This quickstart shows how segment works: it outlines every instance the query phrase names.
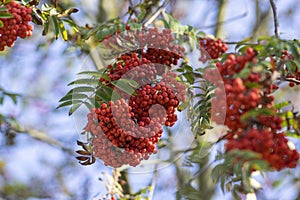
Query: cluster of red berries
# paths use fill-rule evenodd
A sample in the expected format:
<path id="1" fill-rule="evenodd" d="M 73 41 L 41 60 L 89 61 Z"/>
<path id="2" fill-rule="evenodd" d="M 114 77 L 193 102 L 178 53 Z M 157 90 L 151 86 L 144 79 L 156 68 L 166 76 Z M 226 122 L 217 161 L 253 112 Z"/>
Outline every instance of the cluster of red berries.
<path id="1" fill-rule="evenodd" d="M 158 65 L 152 62 L 145 58 L 140 58 L 138 53 L 132 52 L 133 53 L 124 54 L 117 58 L 115 63 L 111 64 L 106 67 L 108 69 L 107 74 L 111 81 L 119 80 L 120 78 L 133 80 L 139 84 L 140 85 L 147 83 L 152 82 L 157 75 L 160 75 L 165 71 L 166 67 L 162 65 Z M 106 79 L 102 78 L 99 80 L 103 82 L 110 83 Z"/>
<path id="2" fill-rule="evenodd" d="M 100 108 L 94 108 L 88 115 L 88 123 L 86 126 L 85 130 L 93 134 L 94 155 L 104 161 L 105 165 L 109 165 L 113 167 L 119 167 L 124 164 L 128 164 L 132 166 L 138 165 L 142 159 L 148 159 L 151 154 L 157 152 L 155 144 L 156 145 L 162 135 L 162 125 L 173 126 L 177 120 L 176 109 L 179 104 L 179 99 L 184 99 L 184 97 L 180 98 L 176 97 L 184 92 L 182 91 L 183 87 L 176 88 L 175 92 L 166 86 L 167 85 L 163 80 L 157 84 L 152 86 L 148 84 L 141 87 L 136 90 L 136 96 L 132 96 L 127 104 L 124 98 L 115 102 L 103 103 Z"/>
<path id="3" fill-rule="evenodd" d="M 11 1 L 7 6 L 8 10 L 7 12 L 12 14 L 13 16 L 14 17 L 10 18 L 1 19 L 4 25 L 0 30 L 0 51 L 3 51 L 6 46 L 11 47 L 15 44 L 14 43 L 17 39 L 17 37 L 24 38 L 25 38 L 32 35 L 33 26 L 28 23 L 33 20 L 32 19 L 31 14 L 32 10 L 31 8 L 27 8 L 14 1 Z"/>
<path id="4" fill-rule="evenodd" d="M 229 151 L 235 149 L 250 150 L 261 154 L 263 159 L 265 160 L 273 167 L 277 170 L 280 170 L 286 167 L 293 168 L 297 166 L 297 162 L 299 158 L 299 153 L 295 150 L 291 150 L 287 144 L 288 140 L 285 137 L 284 133 L 275 133 L 267 129 L 259 129 L 253 128 L 249 130 L 245 130 L 237 139 L 232 139 L 228 141 L 225 146 L 226 150 Z"/>
<path id="5" fill-rule="evenodd" d="M 175 113 L 176 109 L 179 105 L 179 101 L 181 93 L 177 93 L 169 87 L 167 87 L 165 82 L 161 82 L 153 86 L 149 85 L 145 85 L 136 91 L 137 95 L 130 98 L 129 105 L 133 108 L 134 118 L 141 127 L 148 125 L 153 118 L 160 118 L 162 123 L 167 126 L 173 126 L 177 120 L 177 116 Z M 157 104 L 163 106 L 162 109 L 158 107 L 151 107 Z M 181 88 L 176 88 L 179 89 Z"/>
<path id="6" fill-rule="evenodd" d="M 155 146 L 162 134 L 161 124 L 154 119 L 152 119 L 152 127 L 143 127 L 137 126 L 131 118 L 134 115 L 130 106 L 123 100 L 117 100 L 115 103 L 111 101 L 107 104 L 103 103 L 100 108 L 92 109 L 88 116 L 88 123 L 85 129 L 93 134 L 94 156 L 103 160 L 105 165 L 109 165 L 116 168 L 126 164 L 133 166 L 138 165 L 142 159 L 148 159 L 151 154 L 157 151 Z"/>
<path id="7" fill-rule="evenodd" d="M 295 79 L 295 80 L 300 82 L 300 73 L 298 69 L 298 67 L 296 67 L 293 71 L 287 74 L 286 78 L 290 78 Z M 285 62 L 290 62 L 288 61 L 294 60 L 295 57 L 286 50 L 282 51 L 282 53 L 281 60 Z M 289 84 L 290 87 L 294 87 L 296 85 L 300 85 L 300 83 L 295 83 L 290 81 Z M 286 70 L 287 71 L 289 71 L 287 67 Z"/>
<path id="8" fill-rule="evenodd" d="M 174 44 L 175 40 L 170 29 L 164 29 L 160 31 L 156 28 L 148 28 L 150 29 L 146 29 L 139 31 L 136 32 L 138 42 L 141 49 L 147 47 L 147 49 L 151 51 L 149 52 L 150 56 L 155 56 L 154 52 L 158 52 L 161 54 L 157 56 L 160 57 L 164 56 L 169 57 L 165 60 L 169 60 L 170 64 L 174 63 L 175 62 L 171 60 L 182 58 L 183 56 L 183 52 L 186 50 L 182 46 L 178 44 Z M 161 50 L 170 51 L 165 55 L 164 51 L 155 51 L 157 50 Z M 164 64 L 166 63 L 162 63 L 160 64 Z M 151 59 L 148 60 L 152 61 Z M 157 57 L 156 60 L 158 59 Z"/>
<path id="9" fill-rule="evenodd" d="M 127 31 L 122 33 L 123 34 L 117 33 L 114 37 L 110 36 L 103 40 L 105 47 L 114 52 L 119 50 L 114 47 L 121 45 L 119 44 L 122 40 L 123 44 L 130 43 L 134 43 L 134 50 L 139 49 L 142 53 L 142 57 L 148 59 L 151 63 L 161 64 L 169 66 L 173 65 L 177 65 L 179 59 L 183 57 L 185 49 L 180 44 L 176 44 L 174 36 L 172 34 L 171 30 L 167 29 L 160 31 L 156 28 L 152 28 L 133 31 L 130 30 L 130 27 L 128 27 Z M 129 47 L 128 50 L 132 51 L 131 47 Z M 128 47 L 124 46 L 125 50 Z M 122 47 L 122 51 L 124 50 Z"/>
<path id="10" fill-rule="evenodd" d="M 223 42 L 220 38 L 216 40 L 211 38 L 205 37 L 207 38 L 199 38 L 200 44 L 200 50 L 201 56 L 198 60 L 204 63 L 210 59 L 216 59 L 222 56 L 228 49 L 227 45 Z"/>
<path id="11" fill-rule="evenodd" d="M 162 135 L 162 125 L 169 126 L 173 126 L 177 120 L 177 116 L 175 112 L 180 102 L 185 101 L 185 86 L 176 80 L 176 74 L 169 71 L 172 65 L 176 63 L 182 57 L 168 51 L 171 49 L 181 49 L 180 47 L 168 46 L 167 50 L 151 48 L 147 49 L 141 49 L 121 55 L 116 59 L 114 63 L 107 66 L 105 74 L 109 77 L 110 81 L 103 77 L 99 80 L 107 86 L 114 89 L 114 91 L 120 94 L 121 99 L 104 103 L 98 108 L 93 108 L 88 115 L 88 122 L 84 130 L 93 134 L 93 150 L 94 156 L 103 160 L 105 165 L 109 165 L 116 168 L 126 164 L 133 166 L 137 165 L 144 159 L 148 159 L 150 155 L 157 152 L 156 145 Z M 131 97 L 129 94 L 122 93 L 121 89 L 116 88 L 112 81 L 117 81 L 121 79 L 132 80 L 139 84 Z M 154 40 L 148 44 L 144 44 L 152 47 Z M 158 33 L 151 29 L 151 34 Z M 170 31 L 163 31 L 165 35 Z M 146 32 L 139 32 L 139 34 L 146 34 Z M 170 40 L 170 37 L 165 40 Z"/>
<path id="12" fill-rule="evenodd" d="M 269 162 L 271 166 L 278 170 L 288 167 L 295 167 L 299 156 L 298 151 L 289 149 L 284 133 L 279 133 L 281 130 L 282 118 L 276 114 L 277 110 L 273 108 L 274 98 L 271 94 L 273 87 L 268 74 L 258 73 L 252 71 L 245 77 L 234 77 L 246 67 L 254 66 L 257 62 L 256 53 L 252 48 L 248 48 L 244 55 L 237 56 L 231 53 L 225 61 L 216 63 L 217 70 L 211 70 L 206 73 L 205 78 L 209 81 L 214 83 L 218 86 L 224 83 L 224 90 L 220 86 L 216 91 L 216 97 L 212 102 L 212 119 L 217 123 L 224 123 L 229 129 L 227 135 L 226 152 L 233 149 L 250 150 L 261 154 L 263 159 Z M 248 119 L 243 119 L 244 116 L 252 110 L 269 109 L 275 112 L 271 115 L 265 114 L 253 116 Z M 214 74 L 218 71 L 223 79 L 219 81 Z M 258 87 L 252 87 L 254 82 Z"/>

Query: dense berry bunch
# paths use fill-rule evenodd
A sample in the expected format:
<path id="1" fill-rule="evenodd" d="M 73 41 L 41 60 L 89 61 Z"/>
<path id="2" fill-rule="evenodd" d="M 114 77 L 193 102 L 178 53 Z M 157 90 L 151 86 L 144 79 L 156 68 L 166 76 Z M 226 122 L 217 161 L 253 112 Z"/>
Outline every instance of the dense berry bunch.
<path id="1" fill-rule="evenodd" d="M 157 151 L 155 146 L 162 134 L 162 125 L 173 126 L 177 120 L 177 116 L 175 112 L 180 100 L 185 100 L 184 93 L 186 88 L 175 81 L 176 74 L 169 72 L 162 76 L 162 80 L 158 83 L 153 85 L 147 84 L 142 86 L 135 91 L 136 95 L 131 97 L 128 105 L 124 99 L 113 102 L 111 101 L 107 104 L 103 103 L 100 108 L 92 109 L 88 116 L 88 123 L 85 130 L 92 133 L 94 136 L 93 142 L 94 146 L 94 155 L 103 160 L 105 164 L 114 167 L 119 167 L 124 164 L 135 166 L 143 159 L 148 159 L 151 154 Z"/>
<path id="2" fill-rule="evenodd" d="M 142 87 L 136 91 L 137 95 L 132 97 L 129 102 L 129 105 L 133 108 L 134 118 L 140 126 L 144 126 L 150 123 L 150 118 L 156 118 L 162 116 L 165 118 L 161 118 L 166 126 L 173 126 L 177 120 L 177 116 L 175 113 L 176 109 L 179 104 L 178 98 L 175 96 L 177 95 L 173 90 L 166 86 L 165 82 L 161 82 L 154 86 L 146 85 Z M 152 106 L 158 104 L 164 107 L 161 110 L 160 108 L 152 109 L 152 113 L 151 110 Z M 166 115 L 164 116 L 163 114 L 166 110 Z"/>
<path id="3" fill-rule="evenodd" d="M 88 115 L 88 122 L 85 129 L 86 132 L 91 132 L 93 136 L 93 150 L 94 156 L 99 158 L 104 161 L 105 165 L 109 165 L 113 167 L 119 167 L 124 164 L 128 164 L 132 166 L 136 166 L 144 159 L 148 159 L 151 154 L 156 153 L 156 145 L 162 135 L 162 125 L 169 126 L 173 126 L 177 120 L 177 116 L 175 112 L 180 102 L 185 101 L 185 86 L 176 80 L 176 74 L 169 71 L 172 65 L 176 65 L 181 56 L 176 53 L 184 49 L 176 45 L 167 45 L 166 43 L 174 40 L 169 30 L 160 32 L 155 29 L 151 29 L 148 31 L 137 32 L 141 43 L 151 48 L 145 48 L 123 54 L 116 59 L 114 63 L 107 66 L 105 73 L 106 76 L 99 79 L 107 87 L 113 88 L 115 92 L 119 93 L 121 100 L 111 101 L 108 104 L 104 103 L 98 108 L 93 108 Z M 132 80 L 138 84 L 133 95 L 131 96 L 120 89 L 116 87 L 120 79 Z M 152 47 L 160 45 L 157 39 L 165 40 L 166 49 L 161 46 L 157 49 Z M 152 34 L 152 38 L 146 35 Z M 145 44 L 149 39 L 150 43 Z M 147 37 L 144 41 L 141 39 Z M 169 52 L 173 50 L 176 52 Z"/>
<path id="4" fill-rule="evenodd" d="M 210 38 L 206 37 L 207 38 L 199 38 L 200 44 L 200 48 L 201 58 L 200 56 L 199 60 L 204 63 L 208 60 L 211 59 L 216 59 L 223 55 L 228 49 L 227 45 L 220 39 L 215 40 L 215 39 Z"/>
<path id="5" fill-rule="evenodd" d="M 297 161 L 299 158 L 299 153 L 295 150 L 291 150 L 287 144 L 288 140 L 285 137 L 283 133 L 274 134 L 272 131 L 265 129 L 260 130 L 253 128 L 249 130 L 245 130 L 240 136 L 235 139 L 232 139 L 227 142 L 225 146 L 227 151 L 229 151 L 233 149 L 250 150 L 261 154 L 263 159 L 270 163 L 275 169 L 280 170 L 284 168 L 284 167 L 288 167 L 292 168 L 297 166 Z"/>
<path id="6" fill-rule="evenodd" d="M 260 91 L 256 88 L 249 89 L 245 87 L 245 82 L 249 81 L 253 81 L 260 82 L 260 75 L 254 73 L 250 74 L 248 78 L 244 80 L 240 78 L 233 78 L 233 75 L 237 74 L 244 68 L 246 64 L 251 62 L 256 63 L 255 53 L 252 49 L 248 49 L 245 55 L 237 56 L 232 54 L 228 56 L 226 61 L 223 63 L 220 62 L 216 63 L 217 69 L 213 69 L 207 70 L 205 75 L 205 79 L 213 83 L 217 86 L 216 94 L 216 98 L 212 99 L 212 120 L 220 124 L 224 123 L 224 117 L 225 119 L 225 123 L 230 129 L 234 131 L 246 126 L 240 122 L 241 115 L 257 106 L 260 99 Z M 222 79 L 215 75 L 220 72 Z"/>
<path id="7" fill-rule="evenodd" d="M 183 57 L 185 49 L 180 45 L 176 43 L 174 37 L 169 29 L 164 29 L 160 31 L 156 28 L 148 28 L 150 29 L 145 29 L 134 31 L 128 30 L 127 32 L 119 33 L 112 37 L 110 36 L 104 39 L 103 43 L 105 47 L 114 52 L 122 51 L 127 48 L 128 51 L 132 51 L 131 47 L 125 47 L 118 49 L 115 47 L 118 46 L 121 40 L 124 44 L 127 43 L 132 43 L 135 52 L 138 48 L 142 53 L 142 57 L 147 58 L 150 62 L 159 64 L 163 64 L 169 66 L 173 65 L 177 65 L 179 59 Z"/>
<path id="8" fill-rule="evenodd" d="M 6 11 L 10 13 L 14 16 L 11 18 L 1 19 L 4 25 L 0 30 L 0 51 L 4 50 L 5 46 L 12 47 L 17 39 L 17 37 L 24 38 L 25 38 L 32 35 L 33 26 L 28 23 L 32 20 L 31 14 L 32 10 L 31 8 L 27 8 L 14 1 L 12 1 L 7 5 L 8 11 Z"/>
<path id="9" fill-rule="evenodd" d="M 136 125 L 130 118 L 134 115 L 131 111 L 131 107 L 123 100 L 119 100 L 108 104 L 103 103 L 100 108 L 92 109 L 88 116 L 88 123 L 86 126 L 86 131 L 92 132 L 94 136 L 93 140 L 94 148 L 94 155 L 104 161 L 105 164 L 114 167 L 119 167 L 124 164 L 128 164 L 132 166 L 138 165 L 142 159 L 148 159 L 151 154 L 157 151 L 155 146 L 162 134 L 161 124 L 154 119 L 153 120 L 152 127 L 142 128 Z"/>
<path id="10" fill-rule="evenodd" d="M 125 79 L 123 78 L 131 79 L 141 84 L 142 84 L 143 79 L 145 82 L 145 80 L 152 81 L 155 77 L 157 74 L 157 67 L 148 60 L 145 58 L 140 58 L 137 53 L 132 53 L 128 54 L 124 54 L 117 58 L 117 59 L 115 63 L 107 66 L 108 72 L 107 70 L 107 74 L 111 81 L 119 80 L 121 78 Z M 101 79 L 102 82 L 110 82 L 103 78 L 102 78 Z"/>
<path id="11" fill-rule="evenodd" d="M 169 60 L 169 64 L 177 64 L 177 62 L 170 62 L 172 59 L 177 60 L 183 57 L 183 52 L 186 50 L 181 45 L 175 44 L 174 43 L 174 37 L 170 29 L 164 29 L 160 31 L 156 28 L 150 28 L 146 30 L 137 31 L 136 33 L 140 48 L 142 49 L 146 47 L 151 51 L 149 52 L 145 52 L 150 54 L 151 56 L 155 55 L 154 53 L 160 52 L 160 57 L 168 57 L 164 59 L 162 60 Z M 162 50 L 166 50 L 164 51 L 157 51 L 157 49 Z M 164 64 L 166 63 L 162 63 L 160 64 Z"/>
<path id="12" fill-rule="evenodd" d="M 216 70 L 210 70 L 206 73 L 205 78 L 214 83 L 218 87 L 215 93 L 217 98 L 212 101 L 212 120 L 218 123 L 223 123 L 222 119 L 225 117 L 225 124 L 229 129 L 227 135 L 226 152 L 233 149 L 250 150 L 261 154 L 263 159 L 269 162 L 271 166 L 278 170 L 287 167 L 295 167 L 299 156 L 296 150 L 291 150 L 287 144 L 288 140 L 285 138 L 284 133 L 279 133 L 281 130 L 282 118 L 276 115 L 277 110 L 273 106 L 274 97 L 271 94 L 273 87 L 268 74 L 258 73 L 251 71 L 247 76 L 237 77 L 235 75 L 245 68 L 253 66 L 257 63 L 255 51 L 249 47 L 244 55 L 237 56 L 232 54 L 228 56 L 226 61 L 216 63 L 218 72 L 221 74 L 222 80 L 220 80 L 215 76 Z M 253 110 L 257 111 L 263 109 L 268 109 L 274 112 L 273 114 L 258 114 L 247 119 L 242 118 Z M 224 89 L 221 88 L 222 82 L 224 85 Z M 256 87 L 252 87 L 255 82 Z"/>

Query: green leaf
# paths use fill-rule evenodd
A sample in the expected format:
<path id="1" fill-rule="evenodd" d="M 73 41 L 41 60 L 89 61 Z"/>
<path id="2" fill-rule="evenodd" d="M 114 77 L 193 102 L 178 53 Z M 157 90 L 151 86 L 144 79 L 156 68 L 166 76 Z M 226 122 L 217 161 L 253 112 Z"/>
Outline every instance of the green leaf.
<path id="1" fill-rule="evenodd" d="M 109 31 L 109 29 L 105 28 L 102 29 L 97 31 L 96 35 L 96 39 L 100 41 L 101 41 L 110 34 Z"/>
<path id="2" fill-rule="evenodd" d="M 289 101 L 284 101 L 286 102 L 281 102 L 274 105 L 275 108 L 277 109 L 281 109 L 285 107 L 290 105 L 292 103 Z"/>
<path id="3" fill-rule="evenodd" d="M 220 179 L 220 177 L 227 173 L 224 172 L 226 172 L 227 166 L 226 166 L 223 164 L 218 164 L 220 165 L 216 165 L 212 170 L 211 175 L 213 182 L 217 183 L 216 182 Z"/>
<path id="4" fill-rule="evenodd" d="M 79 31 L 78 27 L 76 23 L 69 19 L 62 19 L 62 21 L 66 22 L 74 31 L 75 32 L 79 32 Z"/>
<path id="5" fill-rule="evenodd" d="M 74 99 L 72 100 L 77 99 L 84 99 L 88 98 L 88 96 L 84 94 L 78 93 L 74 93 L 76 94 L 68 94 L 59 100 L 59 102 L 61 102 L 70 100 Z"/>
<path id="6" fill-rule="evenodd" d="M 110 79 L 107 75 L 102 72 L 104 71 L 84 71 L 77 74 L 78 75 L 88 75 L 96 77 L 103 78 L 108 81 L 110 81 Z"/>
<path id="7" fill-rule="evenodd" d="M 134 94 L 135 90 L 135 88 L 134 87 L 138 85 L 135 81 L 131 80 L 124 79 L 121 79 L 111 82 L 112 84 L 120 89 L 126 93 L 130 95 Z"/>
<path id="8" fill-rule="evenodd" d="M 71 101 L 66 101 L 60 104 L 56 109 L 58 109 L 62 107 L 69 106 L 75 104 L 83 103 L 83 101 L 79 100 L 69 100 Z"/>
<path id="9" fill-rule="evenodd" d="M 293 132 L 287 132 L 284 134 L 288 137 L 299 139 L 300 139 L 300 135 Z"/>
<path id="10" fill-rule="evenodd" d="M 10 99 L 14 102 L 12 103 L 17 104 L 17 97 L 21 96 L 18 94 L 11 93 L 5 92 L 3 92 L 3 95 L 5 95 L 9 97 L 10 97 Z"/>
<path id="11" fill-rule="evenodd" d="M 47 35 L 47 34 L 49 30 L 49 22 L 45 22 L 43 25 L 43 30 L 42 34 L 43 36 Z"/>
<path id="12" fill-rule="evenodd" d="M 64 25 L 62 21 L 60 19 L 59 22 L 59 27 L 61 35 L 64 41 L 68 41 L 68 35 Z"/>
<path id="13" fill-rule="evenodd" d="M 73 113 L 83 104 L 80 103 L 72 105 L 70 109 L 69 110 L 69 116 L 73 114 Z"/>
<path id="14" fill-rule="evenodd" d="M 247 123 L 247 120 L 250 120 L 256 117 L 256 116 L 269 115 L 273 115 L 275 114 L 274 111 L 268 108 L 263 108 L 259 109 L 251 110 L 243 114 L 240 119 L 242 123 Z"/>
<path id="15" fill-rule="evenodd" d="M 96 93 L 96 97 L 98 97 L 105 102 L 109 102 L 111 99 L 111 95 L 110 95 L 103 90 L 98 91 Z"/>
<path id="16" fill-rule="evenodd" d="M 95 85 L 99 85 L 97 84 L 101 83 L 98 79 L 86 78 L 82 79 L 80 79 L 73 81 L 67 85 L 69 86 L 78 84 Z"/>
<path id="17" fill-rule="evenodd" d="M 163 18 L 162 21 L 164 25 L 164 26 L 166 29 L 170 29 L 169 23 Z"/>
<path id="18" fill-rule="evenodd" d="M 187 97 L 186 101 L 180 104 L 177 109 L 178 111 L 182 111 L 186 109 L 189 105 L 190 103 L 190 99 L 188 98 Z"/>
<path id="19" fill-rule="evenodd" d="M 146 14 L 147 13 L 145 9 L 142 9 L 142 10 L 137 17 L 137 22 L 140 22 L 138 23 L 142 22 L 142 21 L 144 18 Z"/>
<path id="20" fill-rule="evenodd" d="M 94 87 L 84 86 L 80 86 L 82 87 L 77 87 L 70 90 L 67 94 L 77 93 L 84 92 L 94 92 L 95 90 L 95 88 Z"/>
<path id="21" fill-rule="evenodd" d="M 0 7 L 0 12 L 4 12 L 8 11 L 8 8 L 6 7 Z"/>
<path id="22" fill-rule="evenodd" d="M 53 22 L 54 30 L 55 38 L 58 39 L 60 31 L 59 23 L 57 17 L 55 16 L 50 16 Z"/>
<path id="23" fill-rule="evenodd" d="M 10 13 L 2 12 L 0 12 L 0 18 L 4 19 L 7 18 L 11 18 L 14 16 Z"/>
<path id="24" fill-rule="evenodd" d="M 0 20 L 0 27 L 1 29 L 4 25 L 1 19 Z"/>
<path id="25" fill-rule="evenodd" d="M 299 59 L 299 52 L 297 48 L 294 43 L 290 43 L 289 48 L 289 50 L 295 58 L 295 59 Z"/>
<path id="26" fill-rule="evenodd" d="M 64 17 L 68 17 L 73 13 L 77 13 L 79 10 L 76 8 L 71 8 L 69 9 L 68 9 L 64 11 L 60 14 L 57 16 L 61 18 Z"/>

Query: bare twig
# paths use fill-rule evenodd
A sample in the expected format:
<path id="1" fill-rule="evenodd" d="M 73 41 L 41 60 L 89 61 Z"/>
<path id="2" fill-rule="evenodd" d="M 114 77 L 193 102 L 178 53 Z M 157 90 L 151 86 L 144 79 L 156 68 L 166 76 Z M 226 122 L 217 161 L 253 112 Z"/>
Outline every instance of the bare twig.
<path id="1" fill-rule="evenodd" d="M 72 155 L 76 155 L 75 154 L 73 150 L 66 147 L 60 142 L 48 136 L 45 132 L 30 128 L 26 128 L 15 126 L 11 124 L 10 125 L 10 130 L 11 130 L 17 133 L 25 133 L 29 135 L 30 136 L 35 139 L 43 142 L 56 147 Z"/>
<path id="2" fill-rule="evenodd" d="M 226 43 L 226 41 L 224 42 L 228 45 L 235 45 L 240 43 L 241 42 L 231 41 L 227 41 Z M 243 45 L 250 45 L 254 46 L 255 45 L 259 45 L 259 43 L 243 43 Z"/>
<path id="3" fill-rule="evenodd" d="M 207 163 L 202 167 L 201 168 L 199 171 L 197 171 L 189 181 L 188 183 L 190 184 L 191 182 L 200 176 L 205 172 L 207 171 L 205 170 L 208 170 L 215 161 L 215 160 L 209 163 Z"/>
<path id="4" fill-rule="evenodd" d="M 166 0 L 162 5 L 158 7 L 157 11 L 151 16 L 153 17 L 151 17 L 143 24 L 145 28 L 146 27 L 149 26 L 161 13 L 165 8 L 169 2 L 169 0 Z"/>
<path id="5" fill-rule="evenodd" d="M 274 32 L 276 37 L 279 38 L 279 23 L 278 18 L 277 7 L 274 1 L 275 0 L 270 0 L 270 4 L 272 9 L 273 14 L 274 26 Z"/>
<path id="6" fill-rule="evenodd" d="M 158 176 L 158 170 L 157 172 L 158 164 L 157 162 L 154 167 L 154 172 L 153 177 L 151 183 L 151 189 L 149 193 L 148 199 L 151 200 L 153 199 L 155 188 Z"/>
<path id="7" fill-rule="evenodd" d="M 286 78 L 283 80 L 290 82 L 297 83 L 295 84 L 300 84 L 300 80 L 298 80 L 294 78 Z"/>

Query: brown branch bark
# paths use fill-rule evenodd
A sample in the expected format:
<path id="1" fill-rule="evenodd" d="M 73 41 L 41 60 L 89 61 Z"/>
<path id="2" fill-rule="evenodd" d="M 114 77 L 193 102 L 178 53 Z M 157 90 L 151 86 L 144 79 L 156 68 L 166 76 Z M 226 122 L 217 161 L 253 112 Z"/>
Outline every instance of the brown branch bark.
<path id="1" fill-rule="evenodd" d="M 275 0 L 270 0 L 270 3 L 273 14 L 274 26 L 274 32 L 276 37 L 279 38 L 279 22 L 278 18 L 277 7 L 274 1 Z"/>

